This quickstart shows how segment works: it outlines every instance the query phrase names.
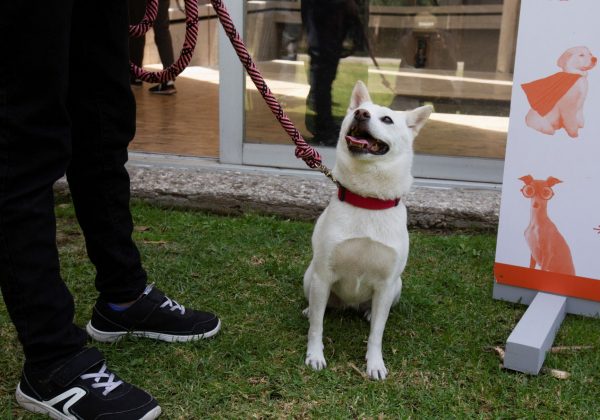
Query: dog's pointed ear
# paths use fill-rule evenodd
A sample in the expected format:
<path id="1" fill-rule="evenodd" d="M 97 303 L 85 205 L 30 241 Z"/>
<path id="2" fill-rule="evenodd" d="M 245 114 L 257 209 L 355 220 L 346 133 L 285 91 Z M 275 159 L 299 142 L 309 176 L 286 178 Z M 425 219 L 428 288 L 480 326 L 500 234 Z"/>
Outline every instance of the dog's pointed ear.
<path id="1" fill-rule="evenodd" d="M 572 52 L 570 50 L 566 50 L 558 59 L 557 62 L 557 66 L 562 69 L 563 69 L 567 66 L 567 62 L 570 58 L 572 56 Z"/>
<path id="2" fill-rule="evenodd" d="M 353 89 L 349 106 L 347 111 L 352 111 L 356 109 L 363 103 L 368 102 L 372 102 L 367 88 L 365 84 L 362 81 L 358 80 L 355 85 Z"/>
<path id="3" fill-rule="evenodd" d="M 527 185 L 528 185 L 532 183 L 534 179 L 531 175 L 526 175 L 521 177 L 518 179 L 522 181 Z"/>
<path id="4" fill-rule="evenodd" d="M 549 187 L 551 187 L 559 183 L 560 183 L 564 182 L 554 177 L 551 176 L 547 178 L 546 182 Z"/>
<path id="5" fill-rule="evenodd" d="M 408 127 L 412 129 L 414 137 L 416 136 L 423 126 L 433 111 L 433 106 L 427 105 L 415 109 L 411 111 L 407 111 L 406 119 Z"/>

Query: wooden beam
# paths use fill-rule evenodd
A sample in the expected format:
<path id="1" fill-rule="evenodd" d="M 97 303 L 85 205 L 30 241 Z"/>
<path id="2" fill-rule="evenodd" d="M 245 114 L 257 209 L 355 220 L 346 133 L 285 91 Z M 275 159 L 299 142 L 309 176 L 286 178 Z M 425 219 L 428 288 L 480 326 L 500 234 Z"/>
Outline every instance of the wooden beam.
<path id="1" fill-rule="evenodd" d="M 516 48 L 517 31 L 519 18 L 520 0 L 505 0 L 503 6 L 502 18 L 501 22 L 499 43 L 497 59 L 497 71 L 501 73 L 512 73 L 514 66 L 514 59 Z"/>

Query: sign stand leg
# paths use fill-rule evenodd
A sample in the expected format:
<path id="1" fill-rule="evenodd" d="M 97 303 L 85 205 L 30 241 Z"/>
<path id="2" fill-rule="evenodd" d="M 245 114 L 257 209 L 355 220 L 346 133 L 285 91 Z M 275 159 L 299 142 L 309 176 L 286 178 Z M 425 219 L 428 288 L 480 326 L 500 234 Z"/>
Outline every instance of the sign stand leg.
<path id="1" fill-rule="evenodd" d="M 566 315 L 567 297 L 539 292 L 532 301 L 525 313 L 508 338 L 506 343 L 504 363 L 505 368 L 525 373 L 537 375 L 541 369 L 547 353 L 551 347 L 557 332 Z"/>

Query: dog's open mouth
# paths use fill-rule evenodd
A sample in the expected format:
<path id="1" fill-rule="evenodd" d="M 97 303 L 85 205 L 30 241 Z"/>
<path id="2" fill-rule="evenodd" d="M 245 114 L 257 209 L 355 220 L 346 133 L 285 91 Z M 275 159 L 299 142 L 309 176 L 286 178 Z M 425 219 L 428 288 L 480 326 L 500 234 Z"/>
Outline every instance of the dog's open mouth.
<path id="1" fill-rule="evenodd" d="M 362 154 L 368 154 L 383 155 L 389 151 L 389 146 L 384 142 L 371 136 L 369 132 L 361 130 L 356 127 L 352 127 L 345 137 L 348 149 L 353 153 Z"/>

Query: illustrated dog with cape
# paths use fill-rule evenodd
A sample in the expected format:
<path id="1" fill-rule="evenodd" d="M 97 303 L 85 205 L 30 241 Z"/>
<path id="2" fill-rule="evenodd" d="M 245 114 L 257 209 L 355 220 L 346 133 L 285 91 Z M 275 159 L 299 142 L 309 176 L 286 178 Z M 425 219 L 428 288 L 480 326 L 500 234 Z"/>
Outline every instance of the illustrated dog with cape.
<path id="1" fill-rule="evenodd" d="M 531 108 L 526 116 L 526 124 L 530 127 L 545 134 L 552 135 L 560 128 L 564 128 L 568 135 L 573 138 L 578 137 L 578 130 L 584 127 L 583 107 L 587 94 L 588 89 L 587 72 L 596 66 L 597 59 L 586 47 L 580 46 L 567 49 L 557 60 L 557 65 L 563 70 L 548 77 L 520 85 L 526 94 Z"/>

